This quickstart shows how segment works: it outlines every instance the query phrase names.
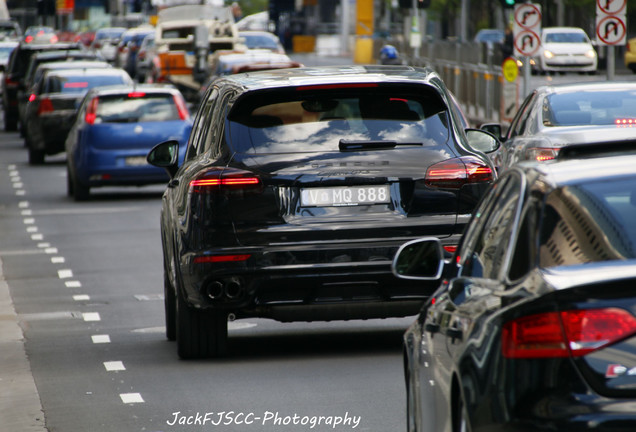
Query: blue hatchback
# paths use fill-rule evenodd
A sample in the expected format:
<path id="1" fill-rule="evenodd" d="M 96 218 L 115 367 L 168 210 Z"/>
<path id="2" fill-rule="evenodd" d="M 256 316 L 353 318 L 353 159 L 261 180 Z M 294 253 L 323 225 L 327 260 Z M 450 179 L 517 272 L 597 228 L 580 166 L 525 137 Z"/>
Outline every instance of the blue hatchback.
<path id="1" fill-rule="evenodd" d="M 66 141 L 68 180 L 68 195 L 79 201 L 89 199 L 90 188 L 102 186 L 137 186 L 167 182 L 169 178 L 165 170 L 149 165 L 146 161 L 146 155 L 152 147 L 161 142 L 173 139 L 179 141 L 181 152 L 179 160 L 183 160 L 185 149 L 192 126 L 192 121 L 182 94 L 174 87 L 162 85 L 135 85 L 95 88 L 88 92 L 83 101 L 74 124 Z"/>

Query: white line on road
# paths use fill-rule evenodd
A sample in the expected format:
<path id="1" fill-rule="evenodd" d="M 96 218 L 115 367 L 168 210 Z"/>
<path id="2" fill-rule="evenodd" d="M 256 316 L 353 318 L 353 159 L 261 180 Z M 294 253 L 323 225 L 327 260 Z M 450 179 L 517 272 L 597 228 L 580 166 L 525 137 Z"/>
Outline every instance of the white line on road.
<path id="1" fill-rule="evenodd" d="M 109 371 L 121 371 L 126 370 L 126 369 L 122 361 L 109 361 L 103 363 L 106 370 Z"/>
<path id="2" fill-rule="evenodd" d="M 124 394 L 120 394 L 120 397 L 123 403 L 143 403 L 145 402 L 142 397 L 141 394 L 137 393 L 126 393 Z"/>
<path id="3" fill-rule="evenodd" d="M 82 286 L 80 281 L 66 281 L 65 284 L 66 287 L 71 288 L 79 288 Z"/>
<path id="4" fill-rule="evenodd" d="M 111 342 L 110 337 L 109 335 L 92 335 L 91 338 L 94 344 L 102 344 L 109 343 Z"/>
<path id="5" fill-rule="evenodd" d="M 87 312 L 89 313 L 84 313 L 82 314 L 84 321 L 90 322 L 101 321 L 101 318 L 99 313 L 97 312 Z"/>
<path id="6" fill-rule="evenodd" d="M 72 270 L 68 269 L 60 269 L 62 270 L 58 270 L 58 275 L 60 279 L 65 279 L 73 277 L 73 273 Z"/>

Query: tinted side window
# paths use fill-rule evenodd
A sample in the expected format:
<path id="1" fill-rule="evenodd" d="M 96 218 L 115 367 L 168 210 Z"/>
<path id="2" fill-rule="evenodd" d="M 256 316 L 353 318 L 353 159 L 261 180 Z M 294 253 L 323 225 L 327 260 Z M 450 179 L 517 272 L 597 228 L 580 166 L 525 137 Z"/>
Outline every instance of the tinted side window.
<path id="1" fill-rule="evenodd" d="M 209 124 L 211 112 L 218 97 L 218 87 L 215 86 L 209 89 L 204 100 L 204 104 L 199 109 L 196 115 L 192 131 L 190 137 L 188 148 L 186 155 L 186 161 L 201 153 L 205 143 L 207 134 L 209 131 Z"/>
<path id="2" fill-rule="evenodd" d="M 586 184 L 566 186 L 552 192 L 547 196 L 541 227 L 539 256 L 540 266 L 545 268 L 563 265 L 573 265 L 599 261 L 631 259 L 636 258 L 636 195 L 633 179 L 627 178 L 608 181 L 597 181 Z"/>
<path id="3" fill-rule="evenodd" d="M 512 239 L 512 231 L 518 216 L 521 191 L 521 182 L 517 175 L 510 175 L 502 188 L 498 191 L 480 225 L 479 229 L 472 233 L 472 238 L 468 240 L 467 249 L 462 252 L 460 265 L 462 266 L 461 275 L 466 276 L 483 277 L 487 278 L 498 279 L 506 258 Z"/>

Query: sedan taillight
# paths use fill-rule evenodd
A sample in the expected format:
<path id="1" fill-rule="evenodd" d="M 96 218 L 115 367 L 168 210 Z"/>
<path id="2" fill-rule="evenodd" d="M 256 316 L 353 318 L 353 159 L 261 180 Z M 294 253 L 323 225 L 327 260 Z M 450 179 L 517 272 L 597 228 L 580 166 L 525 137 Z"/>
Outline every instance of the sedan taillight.
<path id="1" fill-rule="evenodd" d="M 425 180 L 425 184 L 430 187 L 442 188 L 459 189 L 465 184 L 487 182 L 493 180 L 493 172 L 490 167 L 476 157 L 468 156 L 446 160 L 435 164 L 429 167 L 426 173 Z"/>
<path id="2" fill-rule="evenodd" d="M 47 98 L 42 98 L 44 99 L 41 99 L 39 104 L 37 114 L 40 115 L 44 113 L 55 111 L 54 110 L 53 104 L 51 100 Z"/>
<path id="3" fill-rule="evenodd" d="M 542 147 L 537 147 L 535 148 L 530 148 L 526 149 L 526 159 L 535 161 L 542 162 L 555 159 L 557 157 L 559 150 L 558 148 Z"/>
<path id="4" fill-rule="evenodd" d="M 522 317 L 505 323 L 502 329 L 502 354 L 508 358 L 543 358 L 566 357 L 570 356 L 579 357 L 609 345 L 636 333 L 636 318 L 626 310 L 615 308 L 574 310 L 558 312 L 549 312 Z"/>

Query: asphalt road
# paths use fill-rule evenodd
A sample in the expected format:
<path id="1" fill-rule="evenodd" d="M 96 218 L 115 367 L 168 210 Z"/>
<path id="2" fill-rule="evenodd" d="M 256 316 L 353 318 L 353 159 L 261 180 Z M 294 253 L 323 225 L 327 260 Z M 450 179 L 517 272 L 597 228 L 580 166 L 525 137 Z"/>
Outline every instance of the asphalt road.
<path id="1" fill-rule="evenodd" d="M 165 340 L 159 223 L 160 199 L 163 187 L 95 189 L 92 200 L 77 204 L 66 196 L 66 172 L 64 156 L 49 157 L 43 166 L 28 166 L 26 149 L 17 133 L 0 132 L 0 395 L 0 432 L 212 431 L 401 431 L 405 429 L 405 404 L 400 337 L 413 318 L 346 322 L 283 324 L 267 320 L 249 319 L 230 323 L 229 356 L 223 360 L 179 361 L 174 343 Z"/>

